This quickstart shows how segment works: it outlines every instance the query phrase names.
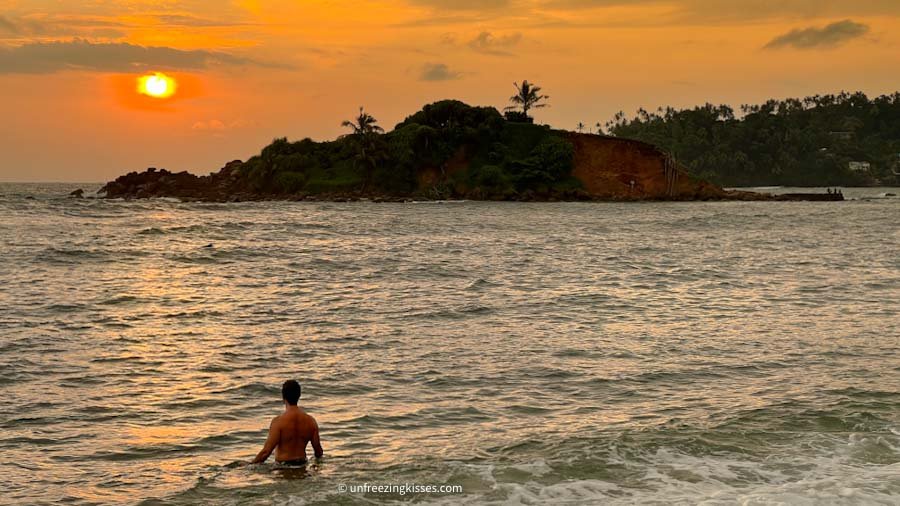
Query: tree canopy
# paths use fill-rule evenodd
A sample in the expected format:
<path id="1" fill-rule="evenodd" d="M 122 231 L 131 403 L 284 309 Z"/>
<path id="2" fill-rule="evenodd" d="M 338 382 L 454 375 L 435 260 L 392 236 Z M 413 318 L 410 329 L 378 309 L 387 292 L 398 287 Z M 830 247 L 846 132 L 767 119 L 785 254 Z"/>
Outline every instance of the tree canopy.
<path id="1" fill-rule="evenodd" d="M 294 143 L 280 137 L 242 165 L 242 175 L 250 180 L 258 191 L 287 194 L 295 193 L 372 192 L 396 195 L 412 195 L 422 190 L 422 178 L 433 177 L 427 197 L 444 197 L 513 198 L 527 192 L 548 195 L 577 189 L 580 183 L 571 176 L 574 152 L 572 145 L 561 134 L 545 126 L 507 121 L 494 107 L 474 107 L 456 100 L 445 100 L 430 104 L 401 122 L 387 134 L 377 124 L 377 120 L 361 108 L 358 117 L 342 123 L 352 131 L 334 141 L 318 142 L 306 139 Z"/>
<path id="2" fill-rule="evenodd" d="M 814 186 L 881 184 L 890 185 L 900 183 L 900 178 L 894 173 L 900 164 L 900 93 L 870 99 L 864 93 L 843 93 L 835 95 L 817 95 L 800 99 L 771 100 L 759 105 L 743 105 L 737 113 L 730 106 L 707 104 L 689 109 L 661 108 L 652 113 L 641 108 L 633 119 L 620 112 L 606 125 L 610 134 L 652 143 L 670 152 L 695 175 L 725 186 L 785 185 Z M 851 170 L 851 161 L 868 163 L 869 170 Z"/>

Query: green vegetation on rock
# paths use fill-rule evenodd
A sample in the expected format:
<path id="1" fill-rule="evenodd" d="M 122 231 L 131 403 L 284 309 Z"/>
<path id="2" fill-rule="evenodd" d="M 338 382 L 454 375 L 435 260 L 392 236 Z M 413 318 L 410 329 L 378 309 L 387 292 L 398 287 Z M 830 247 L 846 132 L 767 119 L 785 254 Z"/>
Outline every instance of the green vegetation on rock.
<path id="1" fill-rule="evenodd" d="M 528 192 L 544 195 L 577 190 L 579 183 L 571 175 L 574 151 L 561 132 L 527 122 L 508 121 L 493 107 L 474 107 L 455 100 L 445 100 L 428 105 L 399 123 L 392 131 L 385 133 L 376 124 L 376 120 L 361 109 L 358 118 L 343 123 L 353 132 L 334 141 L 318 142 L 306 139 L 293 143 L 284 138 L 277 139 L 241 166 L 240 176 L 247 179 L 255 191 L 273 194 L 328 194 L 350 192 L 393 195 L 453 198 L 472 196 L 477 198 L 512 199 Z"/>

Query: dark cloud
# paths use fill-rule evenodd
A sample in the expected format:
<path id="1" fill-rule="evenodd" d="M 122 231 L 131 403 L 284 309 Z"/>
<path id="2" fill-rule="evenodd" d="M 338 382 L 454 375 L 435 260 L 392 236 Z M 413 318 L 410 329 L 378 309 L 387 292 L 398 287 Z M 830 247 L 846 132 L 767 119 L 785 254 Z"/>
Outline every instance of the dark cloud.
<path id="1" fill-rule="evenodd" d="M 248 65 L 271 66 L 257 61 L 220 52 L 201 50 L 182 50 L 166 47 L 147 47 L 123 43 L 93 43 L 81 40 L 42 43 L 36 42 L 14 47 L 0 48 L 0 74 L 22 73 L 31 74 L 40 74 L 71 70 L 99 71 L 104 72 L 126 72 L 150 69 L 193 70 L 203 69 L 218 65 Z"/>
<path id="2" fill-rule="evenodd" d="M 440 63 L 427 63 L 422 68 L 420 76 L 420 80 L 425 81 L 443 81 L 459 79 L 463 76 L 460 72 L 452 71 L 446 64 Z"/>
<path id="3" fill-rule="evenodd" d="M 105 17 L 72 15 L 52 15 L 13 17 L 0 15 L 0 37 L 13 38 L 35 37 L 48 38 L 74 37 L 92 39 L 102 38 L 111 39 L 120 38 L 125 35 L 125 30 L 136 28 L 152 28 L 156 24 L 142 25 L 138 22 L 126 23 Z M 187 14 L 142 14 L 135 19 L 154 20 L 165 27 L 197 28 L 212 28 L 252 26 L 252 24 L 225 19 L 206 18 Z"/>
<path id="4" fill-rule="evenodd" d="M 0 33 L 17 36 L 32 35 L 43 35 L 50 31 L 52 27 L 46 23 L 41 21 L 30 19 L 16 19 L 4 16 L 0 16 Z"/>
<path id="5" fill-rule="evenodd" d="M 870 31 L 869 26 L 849 20 L 839 21 L 821 28 L 813 27 L 802 29 L 796 29 L 775 38 L 763 47 L 767 49 L 777 49 L 789 47 L 800 49 L 811 49 L 830 48 L 838 46 L 849 41 L 863 36 Z"/>
<path id="6" fill-rule="evenodd" d="M 746 24 L 772 20 L 788 21 L 869 16 L 900 16 L 900 0 L 638 0 L 406 0 L 412 5 L 431 8 L 433 12 L 423 18 L 396 25 L 402 27 L 440 26 L 491 23 L 500 19 L 531 20 L 526 26 L 541 28 L 584 28 L 687 25 L 697 26 Z M 587 10 L 592 10 L 588 16 L 579 12 Z M 652 15 L 648 15 L 648 10 L 639 8 L 652 8 Z"/>
<path id="7" fill-rule="evenodd" d="M 521 33 L 515 33 L 507 35 L 495 36 L 490 32 L 484 31 L 471 40 L 467 43 L 468 47 L 477 52 L 494 55 L 503 56 L 511 56 L 512 54 L 509 50 L 520 42 L 522 38 Z"/>
<path id="8" fill-rule="evenodd" d="M 17 19 L 4 16 L 0 16 L 0 39 L 5 34 L 9 38 L 40 37 L 60 37 L 117 38 L 125 35 L 123 31 L 126 25 L 118 22 L 88 17 L 55 17 L 35 19 L 26 17 Z"/>
<path id="9" fill-rule="evenodd" d="M 5 33 L 16 34 L 18 33 L 18 29 L 17 25 L 10 20 L 4 16 L 0 15 L 0 33 Z"/>
<path id="10" fill-rule="evenodd" d="M 736 22 L 765 19 L 803 19 L 844 16 L 885 15 L 900 16 L 900 0 L 738 0 L 732 1 L 716 0 L 539 0 L 539 7 L 544 9 L 565 11 L 597 8 L 650 6 L 659 7 L 663 21 L 685 23 Z"/>

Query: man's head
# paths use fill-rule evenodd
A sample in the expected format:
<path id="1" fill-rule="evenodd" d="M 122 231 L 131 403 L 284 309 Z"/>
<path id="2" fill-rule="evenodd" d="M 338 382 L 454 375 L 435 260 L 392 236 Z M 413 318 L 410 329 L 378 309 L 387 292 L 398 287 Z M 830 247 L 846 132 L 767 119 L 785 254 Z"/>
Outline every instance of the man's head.
<path id="1" fill-rule="evenodd" d="M 301 396 L 301 385 L 295 380 L 286 380 L 282 386 L 282 396 L 285 402 L 286 402 L 290 405 L 297 405 L 298 401 Z"/>

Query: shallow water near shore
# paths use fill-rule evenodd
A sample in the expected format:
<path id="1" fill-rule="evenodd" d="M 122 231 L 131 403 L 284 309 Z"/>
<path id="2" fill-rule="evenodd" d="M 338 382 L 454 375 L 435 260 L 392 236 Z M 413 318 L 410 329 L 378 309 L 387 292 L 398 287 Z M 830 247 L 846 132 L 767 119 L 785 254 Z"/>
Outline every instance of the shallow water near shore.
<path id="1" fill-rule="evenodd" d="M 0 504 L 364 504 L 409 501 L 443 504 L 734 504 L 896 504 L 900 495 L 900 205 L 898 189 L 843 189 L 849 202 L 569 203 L 262 203 L 212 204 L 147 201 L 122 202 L 60 197 L 79 185 L 0 185 L 0 428 Z M 299 378 L 304 388 L 301 404 L 319 420 L 327 458 L 304 471 L 241 465 L 260 450 L 270 419 L 280 412 L 279 385 L 286 378 Z M 362 484 L 462 485 L 462 494 L 384 494 L 340 492 L 339 486 Z"/>

